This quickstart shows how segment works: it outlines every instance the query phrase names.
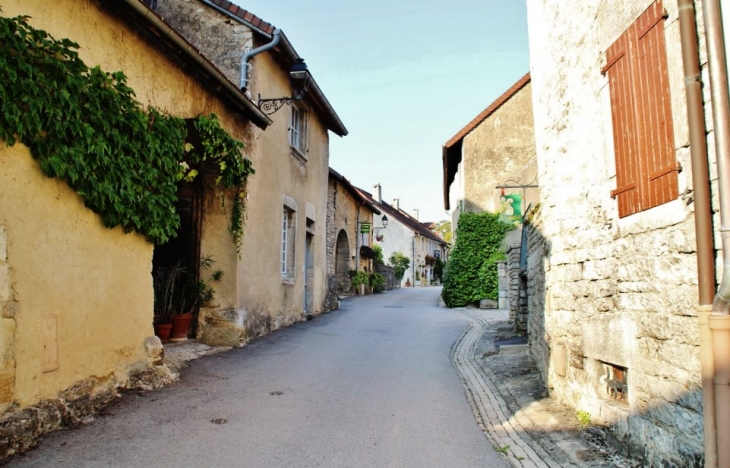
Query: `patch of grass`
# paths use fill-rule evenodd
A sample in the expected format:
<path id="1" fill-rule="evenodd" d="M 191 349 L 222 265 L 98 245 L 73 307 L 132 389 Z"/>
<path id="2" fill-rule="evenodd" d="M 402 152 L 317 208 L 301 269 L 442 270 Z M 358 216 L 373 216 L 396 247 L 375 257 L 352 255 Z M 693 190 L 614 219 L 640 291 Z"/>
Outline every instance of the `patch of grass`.
<path id="1" fill-rule="evenodd" d="M 497 452 L 502 453 L 506 455 L 508 453 L 510 446 L 511 445 L 506 445 L 501 447 L 497 446 L 494 446 L 494 448 Z"/>
<path id="2" fill-rule="evenodd" d="M 582 429 L 583 429 L 591 423 L 591 417 L 590 413 L 583 411 L 578 411 L 577 414 L 577 418 L 580 424 L 581 428 Z"/>

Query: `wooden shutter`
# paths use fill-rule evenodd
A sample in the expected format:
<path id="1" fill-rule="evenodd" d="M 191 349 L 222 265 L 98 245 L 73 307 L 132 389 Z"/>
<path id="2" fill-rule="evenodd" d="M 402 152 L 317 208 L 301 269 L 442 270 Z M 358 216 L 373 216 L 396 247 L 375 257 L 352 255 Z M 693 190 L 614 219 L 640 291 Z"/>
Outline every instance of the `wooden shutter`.
<path id="1" fill-rule="evenodd" d="M 617 187 L 610 194 L 618 199 L 619 216 L 624 217 L 676 199 L 678 195 L 677 171 L 678 167 L 675 154 L 664 30 L 665 13 L 660 0 L 650 6 L 606 51 L 607 63 L 603 70 L 608 76 L 611 100 L 616 166 Z"/>

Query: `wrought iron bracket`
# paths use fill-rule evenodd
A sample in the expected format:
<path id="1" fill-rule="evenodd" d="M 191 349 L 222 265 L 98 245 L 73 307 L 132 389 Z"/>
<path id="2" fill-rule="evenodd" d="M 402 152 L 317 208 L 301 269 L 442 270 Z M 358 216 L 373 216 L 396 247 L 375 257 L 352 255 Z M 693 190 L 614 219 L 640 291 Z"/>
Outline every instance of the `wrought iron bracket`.
<path id="1" fill-rule="evenodd" d="M 296 99 L 291 97 L 273 98 L 265 99 L 261 99 L 259 94 L 258 105 L 259 109 L 266 115 L 271 115 L 277 111 L 285 105 L 291 105 L 291 102 Z"/>

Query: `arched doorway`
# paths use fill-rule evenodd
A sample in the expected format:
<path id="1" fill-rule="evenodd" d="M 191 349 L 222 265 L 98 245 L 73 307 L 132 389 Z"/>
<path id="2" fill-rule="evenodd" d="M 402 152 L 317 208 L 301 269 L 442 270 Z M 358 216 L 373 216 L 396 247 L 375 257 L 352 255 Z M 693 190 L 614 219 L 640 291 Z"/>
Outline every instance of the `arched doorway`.
<path id="1" fill-rule="evenodd" d="M 350 279 L 349 275 L 350 263 L 350 250 L 349 243 L 345 229 L 339 231 L 337 238 L 336 246 L 335 269 L 338 285 L 338 292 L 349 292 L 350 288 Z"/>

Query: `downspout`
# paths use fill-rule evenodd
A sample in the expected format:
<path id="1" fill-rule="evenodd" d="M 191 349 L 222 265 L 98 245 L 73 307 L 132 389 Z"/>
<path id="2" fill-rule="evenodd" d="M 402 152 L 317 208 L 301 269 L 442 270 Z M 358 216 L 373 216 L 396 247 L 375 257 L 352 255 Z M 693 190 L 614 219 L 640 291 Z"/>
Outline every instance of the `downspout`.
<path id="1" fill-rule="evenodd" d="M 715 417 L 715 395 L 713 381 L 714 368 L 712 348 L 712 335 L 708 322 L 711 313 L 715 287 L 714 248 L 712 226 L 712 213 L 704 110 L 694 0 L 678 0 L 679 18 L 689 132 L 695 216 L 695 223 L 698 275 L 698 303 L 696 307 L 699 322 L 704 438 L 705 468 L 715 468 L 717 464 L 717 447 Z"/>
<path id="2" fill-rule="evenodd" d="M 258 48 L 245 52 L 241 59 L 240 74 L 240 82 L 239 87 L 242 91 L 246 91 L 248 80 L 249 60 L 256 55 L 274 48 L 280 42 L 280 31 L 278 28 L 273 31 L 272 41 Z"/>
<path id="3" fill-rule="evenodd" d="M 723 257 L 723 272 L 720 286 L 713 302 L 713 310 L 708 322 L 712 335 L 714 362 L 714 377 L 717 453 L 717 463 L 719 467 L 730 467 L 730 389 L 730 226 L 728 225 L 730 213 L 730 127 L 730 100 L 728 94 L 727 62 L 725 52 L 722 21 L 719 0 L 702 0 L 707 45 L 716 152 L 720 206 L 721 234 Z"/>
<path id="4" fill-rule="evenodd" d="M 190 58 L 199 66 L 212 76 L 218 83 L 218 85 L 225 89 L 232 97 L 236 104 L 250 113 L 253 122 L 260 128 L 264 129 L 272 123 L 266 115 L 265 115 L 230 82 L 216 67 L 209 62 L 170 26 L 144 4 L 137 0 L 121 0 L 139 14 L 146 18 L 159 32 L 162 36 L 187 53 Z"/>

